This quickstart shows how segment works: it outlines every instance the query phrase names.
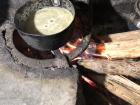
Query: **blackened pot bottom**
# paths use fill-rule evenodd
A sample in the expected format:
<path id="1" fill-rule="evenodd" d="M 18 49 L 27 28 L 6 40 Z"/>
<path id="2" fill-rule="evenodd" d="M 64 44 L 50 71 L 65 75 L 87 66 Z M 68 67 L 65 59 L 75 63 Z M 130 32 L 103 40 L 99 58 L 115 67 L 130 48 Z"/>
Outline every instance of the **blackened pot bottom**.
<path id="1" fill-rule="evenodd" d="M 17 50 L 18 50 L 23 54 L 28 57 L 38 59 L 50 59 L 55 58 L 55 56 L 52 52 L 51 54 L 51 51 L 40 51 L 33 48 L 28 45 L 20 36 L 16 30 L 14 30 L 13 35 L 13 42 Z"/>
<path id="2" fill-rule="evenodd" d="M 16 63 L 22 65 L 32 68 L 41 69 L 41 68 L 44 69 L 52 67 L 55 68 L 68 67 L 68 63 L 66 61 L 65 57 L 62 56 L 61 58 L 55 57 L 51 54 L 47 52 L 42 52 L 41 53 L 34 49 L 33 49 L 21 40 L 14 28 L 13 25 L 9 25 L 9 27 L 6 31 L 5 35 L 6 45 L 12 57 Z M 37 53 L 34 55 L 32 55 L 32 53 Z M 41 55 L 42 53 L 46 56 Z M 48 54 L 47 56 L 44 54 Z M 36 59 L 39 58 L 41 59 Z M 36 55 L 37 54 L 39 55 Z M 47 58 L 49 59 L 46 59 Z"/>

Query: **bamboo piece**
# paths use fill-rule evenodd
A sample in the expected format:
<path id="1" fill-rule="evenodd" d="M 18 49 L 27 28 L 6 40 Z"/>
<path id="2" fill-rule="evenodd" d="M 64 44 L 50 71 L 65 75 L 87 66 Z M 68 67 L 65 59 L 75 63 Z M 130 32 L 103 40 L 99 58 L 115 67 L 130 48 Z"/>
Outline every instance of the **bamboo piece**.
<path id="1" fill-rule="evenodd" d="M 79 65 L 85 68 L 95 72 L 97 73 L 104 74 L 114 74 L 123 75 L 130 76 L 135 78 L 139 78 L 140 76 L 140 62 L 136 62 L 127 60 L 114 60 L 114 61 L 102 59 L 94 59 L 90 60 L 82 60 L 78 62 Z"/>
<path id="2" fill-rule="evenodd" d="M 135 58 L 140 57 L 140 30 L 138 30 L 134 31 L 128 32 L 113 34 L 101 36 L 97 36 L 97 39 L 101 40 L 103 42 L 102 44 L 98 44 L 96 50 L 99 53 L 103 56 L 108 56 L 115 59 L 130 58 Z"/>

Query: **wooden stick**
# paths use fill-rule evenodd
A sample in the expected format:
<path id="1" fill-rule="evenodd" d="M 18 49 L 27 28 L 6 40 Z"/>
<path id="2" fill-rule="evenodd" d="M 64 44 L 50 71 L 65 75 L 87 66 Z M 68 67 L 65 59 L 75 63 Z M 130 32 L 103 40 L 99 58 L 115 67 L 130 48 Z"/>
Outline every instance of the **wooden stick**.
<path id="1" fill-rule="evenodd" d="M 102 74 L 116 74 L 130 76 L 136 78 L 140 78 L 140 62 L 136 62 L 132 61 L 131 62 L 127 60 L 114 60 L 114 61 L 102 59 L 94 59 L 90 60 L 82 60 L 77 63 L 82 66 L 83 66 L 83 67 L 95 72 Z"/>
<path id="2" fill-rule="evenodd" d="M 140 30 L 138 30 L 136 31 L 127 32 L 121 33 L 113 34 L 101 36 L 97 36 L 97 39 L 101 40 L 103 43 L 104 44 L 99 44 L 97 45 L 97 49 L 96 49 L 98 53 L 99 53 L 103 56 L 108 56 L 115 59 L 130 58 L 135 58 L 140 57 Z"/>
<path id="3" fill-rule="evenodd" d="M 91 74 L 92 73 L 88 73 L 86 74 L 96 82 L 103 86 L 109 91 L 113 94 L 124 100 L 129 103 L 133 105 L 140 105 L 140 86 L 131 81 L 124 77 L 115 75 L 106 75 L 105 77 L 101 75 L 98 75 L 93 73 Z"/>
<path id="4" fill-rule="evenodd" d="M 106 35 L 101 35 L 103 36 L 99 35 L 101 36 L 96 36 L 97 38 L 105 42 L 115 42 L 124 41 L 135 40 L 140 37 L 140 30 L 136 30 L 134 31 L 125 32 L 121 33 L 118 33 Z M 132 35 L 134 36 L 131 36 Z"/>

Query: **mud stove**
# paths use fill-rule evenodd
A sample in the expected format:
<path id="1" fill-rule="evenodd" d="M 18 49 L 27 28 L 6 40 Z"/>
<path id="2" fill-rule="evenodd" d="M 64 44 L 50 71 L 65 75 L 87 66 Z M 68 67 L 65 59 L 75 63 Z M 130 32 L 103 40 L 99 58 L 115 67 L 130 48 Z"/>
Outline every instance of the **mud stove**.
<path id="1" fill-rule="evenodd" d="M 108 105 L 109 102 L 101 95 L 97 92 L 100 91 L 96 88 L 96 84 L 88 78 L 81 74 L 85 73 L 80 69 L 84 69 L 77 65 L 78 59 L 84 59 L 98 57 L 102 56 L 95 54 L 96 50 L 95 40 L 98 42 L 96 35 L 100 34 L 121 32 L 125 31 L 132 30 L 139 28 L 140 20 L 139 13 L 140 4 L 139 6 L 139 1 L 133 1 L 129 0 L 123 3 L 123 0 L 111 0 L 112 4 L 115 8 L 111 11 L 108 3 L 104 2 L 105 4 L 98 2 L 93 2 L 93 7 L 96 5 L 95 13 L 98 12 L 97 14 L 93 14 L 93 32 L 84 34 L 79 30 L 85 29 L 85 23 L 83 27 L 81 22 L 80 24 L 79 18 L 77 19 L 74 33 L 74 37 L 64 46 L 54 51 L 48 51 L 42 52 L 32 48 L 28 45 L 22 39 L 18 34 L 14 27 L 11 19 L 7 20 L 1 24 L 0 31 L 1 31 L 0 36 L 0 97 L 0 105 L 91 105 L 95 104 L 100 105 Z M 114 16 L 114 18 L 101 12 L 107 6 L 110 12 L 113 12 L 112 16 Z M 128 105 L 128 103 L 124 102 L 120 99 L 117 99 L 116 105 L 120 105 L 124 104 Z M 122 9 L 126 4 L 130 7 L 135 7 L 132 12 L 126 9 Z M 126 18 L 126 22 L 122 23 L 123 19 L 119 20 L 120 15 Z M 114 12 L 114 9 L 121 14 L 115 17 L 116 12 Z M 103 20 L 103 18 L 109 18 L 110 22 Z M 117 98 L 114 95 L 111 99 L 112 100 Z M 118 22 L 114 22 L 114 19 L 118 19 Z M 98 10 L 97 7 L 103 7 Z M 102 19 L 99 11 L 99 10 L 102 14 Z M 118 25 L 117 29 L 114 25 Z M 103 93 L 108 95 L 110 93 Z M 10 12 L 12 14 L 12 8 Z M 100 17 L 98 21 L 98 16 Z M 95 31 L 95 36 L 93 35 Z M 115 100 L 113 104 L 115 105 Z M 128 4 L 131 2 L 131 5 Z"/>

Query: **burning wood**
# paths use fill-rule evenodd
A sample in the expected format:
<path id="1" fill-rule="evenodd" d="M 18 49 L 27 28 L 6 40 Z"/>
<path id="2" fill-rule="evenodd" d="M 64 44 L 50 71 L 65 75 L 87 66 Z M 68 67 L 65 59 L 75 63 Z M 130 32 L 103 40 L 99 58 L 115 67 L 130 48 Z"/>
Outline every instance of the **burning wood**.
<path id="1" fill-rule="evenodd" d="M 108 56 L 115 59 L 130 58 L 135 58 L 140 57 L 140 30 L 135 31 L 122 33 L 113 34 L 106 36 L 98 36 L 98 40 L 99 39 L 105 43 L 101 44 L 98 44 L 96 48 L 96 51 L 102 55 L 100 56 Z"/>
<path id="2" fill-rule="evenodd" d="M 103 43 L 98 44 L 94 43 L 90 43 L 89 46 L 85 52 L 81 55 L 81 59 L 78 63 L 78 64 L 87 69 L 82 69 L 85 75 L 91 79 L 93 79 L 96 83 L 101 85 L 104 87 L 113 94 L 124 100 L 129 103 L 133 105 L 140 105 L 139 98 L 140 100 L 140 86 L 128 79 L 122 76 L 117 76 L 119 75 L 123 75 L 133 77 L 135 78 L 139 78 L 140 74 L 140 62 L 137 62 L 131 59 L 124 59 L 127 58 L 136 58 L 140 57 L 140 30 L 135 31 L 129 32 L 115 34 L 107 36 L 98 36 L 98 40 L 99 38 Z M 97 57 L 105 57 L 112 60 L 100 59 L 95 59 L 95 55 Z M 109 41 L 107 37 L 109 37 L 110 41 L 109 43 Z M 100 74 L 106 74 L 104 75 L 98 75 Z M 119 59 L 121 60 L 116 60 Z"/>
<path id="3" fill-rule="evenodd" d="M 79 38 L 74 41 L 72 42 L 69 42 L 64 46 L 60 48 L 60 52 L 65 54 L 69 54 L 71 52 L 75 49 L 76 49 L 76 48 L 80 43 L 82 40 L 83 39 Z"/>
<path id="4" fill-rule="evenodd" d="M 136 30 L 138 31 L 127 32 L 123 33 L 111 34 L 107 36 L 98 36 L 97 38 L 103 42 L 105 43 L 100 43 L 98 44 L 91 40 L 89 45 L 87 49 L 79 56 L 81 57 L 80 59 L 90 59 L 96 57 L 100 57 L 110 59 L 118 59 L 131 58 L 135 58 L 140 57 L 140 30 Z M 69 54 L 71 52 L 75 49 L 76 49 L 79 44 L 80 44 L 81 40 L 81 38 L 79 38 L 75 40 L 75 41 L 67 43 L 66 45 L 61 48 L 60 49 L 61 52 L 65 54 Z M 110 39 L 110 42 L 107 41 L 109 41 Z M 77 58 L 79 59 L 79 57 Z M 109 37 L 109 40 L 108 39 Z"/>
<path id="5" fill-rule="evenodd" d="M 96 87 L 96 85 L 93 81 L 88 78 L 84 76 L 81 76 L 81 78 L 91 86 L 94 87 Z"/>

